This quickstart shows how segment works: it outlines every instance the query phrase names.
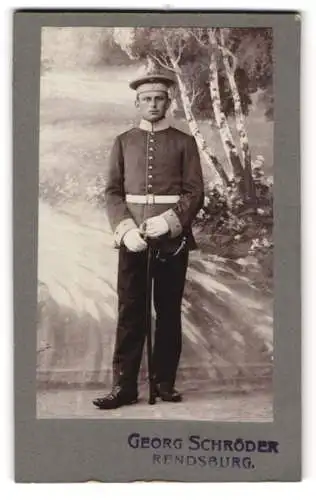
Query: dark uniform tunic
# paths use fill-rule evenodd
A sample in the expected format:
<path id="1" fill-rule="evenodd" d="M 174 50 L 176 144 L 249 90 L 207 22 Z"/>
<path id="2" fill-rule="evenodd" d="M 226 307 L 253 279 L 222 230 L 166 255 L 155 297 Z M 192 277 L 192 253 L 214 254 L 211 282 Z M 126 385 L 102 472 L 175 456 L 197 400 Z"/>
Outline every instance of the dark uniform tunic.
<path id="1" fill-rule="evenodd" d="M 172 127 L 167 126 L 164 120 L 155 127 L 147 122 L 142 121 L 140 127 L 131 129 L 116 138 L 111 154 L 109 174 L 105 191 L 107 212 L 115 239 L 115 244 L 119 249 L 118 288 L 118 320 L 115 349 L 113 362 L 114 384 L 133 390 L 137 387 L 137 379 L 145 336 L 146 261 L 147 251 L 131 252 L 124 246 L 123 237 L 128 230 L 137 227 L 149 217 L 161 215 L 168 221 L 169 231 L 167 237 L 161 239 L 160 248 L 164 255 L 171 255 L 178 248 L 185 234 L 187 243 L 179 254 L 160 260 L 156 258 L 153 269 L 154 281 L 154 301 L 156 312 L 156 326 L 153 361 L 157 381 L 161 382 L 174 383 L 181 350 L 181 305 L 188 259 L 188 251 L 196 247 L 191 228 L 192 221 L 203 204 L 203 180 L 199 155 L 194 138 Z M 162 196 L 178 195 L 180 200 L 169 202 L 168 198 L 162 203 L 155 203 L 155 195 Z M 145 197 L 138 203 L 126 201 L 131 195 L 141 195 Z"/>

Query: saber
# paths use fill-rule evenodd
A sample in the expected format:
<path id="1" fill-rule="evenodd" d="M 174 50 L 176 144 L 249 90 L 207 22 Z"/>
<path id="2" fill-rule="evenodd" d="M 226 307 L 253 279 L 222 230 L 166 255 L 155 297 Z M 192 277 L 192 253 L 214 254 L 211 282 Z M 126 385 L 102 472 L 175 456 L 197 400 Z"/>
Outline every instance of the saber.
<path id="1" fill-rule="evenodd" d="M 153 251 L 151 245 L 148 246 L 147 265 L 147 270 L 146 277 L 147 281 L 146 286 L 146 327 L 147 349 L 147 362 L 148 368 L 149 390 L 149 398 L 148 402 L 151 406 L 156 403 L 155 389 L 153 369 L 152 339 L 152 315 L 151 311 L 152 297 L 152 263 Z"/>
<path id="2" fill-rule="evenodd" d="M 142 234 L 148 245 L 147 255 L 146 272 L 146 298 L 145 317 L 146 339 L 147 361 L 148 376 L 149 386 L 149 395 L 148 404 L 152 405 L 156 403 L 156 393 L 153 369 L 152 334 L 152 309 L 151 311 L 152 303 L 152 271 L 153 253 L 153 249 L 148 237 L 147 239 L 145 233 L 146 227 L 144 223 L 142 229 Z"/>

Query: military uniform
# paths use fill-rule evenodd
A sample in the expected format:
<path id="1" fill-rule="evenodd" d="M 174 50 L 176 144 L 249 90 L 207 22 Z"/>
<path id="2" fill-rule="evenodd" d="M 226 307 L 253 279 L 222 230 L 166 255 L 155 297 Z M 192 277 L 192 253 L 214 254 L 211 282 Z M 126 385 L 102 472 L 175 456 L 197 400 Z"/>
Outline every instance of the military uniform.
<path id="1" fill-rule="evenodd" d="M 137 395 L 137 380 L 145 337 L 145 315 L 147 250 L 139 252 L 131 252 L 124 245 L 124 235 L 130 230 L 139 226 L 150 217 L 162 215 L 168 224 L 169 232 L 156 245 L 156 258 L 153 263 L 154 293 L 154 302 L 156 313 L 156 325 L 153 355 L 153 364 L 156 381 L 173 387 L 181 351 L 181 304 L 185 281 L 189 250 L 196 248 L 191 228 L 192 221 L 203 204 L 203 180 L 199 155 L 194 138 L 170 126 L 165 118 L 155 123 L 141 119 L 140 125 L 121 134 L 116 138 L 111 152 L 108 178 L 105 191 L 106 207 L 110 224 L 114 234 L 115 245 L 119 250 L 118 279 L 117 283 L 118 301 L 118 319 L 113 364 L 113 385 L 123 388 L 130 394 Z"/>

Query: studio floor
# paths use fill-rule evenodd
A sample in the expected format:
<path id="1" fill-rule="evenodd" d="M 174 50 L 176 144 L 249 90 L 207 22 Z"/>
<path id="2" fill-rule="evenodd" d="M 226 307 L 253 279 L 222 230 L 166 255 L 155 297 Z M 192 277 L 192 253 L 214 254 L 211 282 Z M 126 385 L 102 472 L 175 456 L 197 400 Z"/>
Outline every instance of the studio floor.
<path id="1" fill-rule="evenodd" d="M 147 401 L 148 396 L 146 390 L 140 390 L 139 403 L 129 406 L 125 406 L 115 410 L 103 411 L 93 407 L 92 399 L 105 395 L 101 390 L 74 390 L 70 389 L 58 390 L 39 390 L 37 394 L 37 418 L 106 419 L 112 418 L 133 419 L 202 420 L 228 422 L 269 422 L 273 420 L 273 398 L 271 392 L 265 391 L 260 391 L 245 393 L 231 393 L 199 391 L 185 392 L 181 403 L 168 403 L 157 400 L 156 405 L 149 405 Z"/>

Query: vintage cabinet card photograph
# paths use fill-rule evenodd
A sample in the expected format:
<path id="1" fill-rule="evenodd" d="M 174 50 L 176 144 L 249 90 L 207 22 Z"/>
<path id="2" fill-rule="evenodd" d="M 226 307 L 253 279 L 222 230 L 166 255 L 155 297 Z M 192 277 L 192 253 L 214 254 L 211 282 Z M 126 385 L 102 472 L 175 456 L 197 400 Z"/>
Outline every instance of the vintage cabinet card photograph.
<path id="1" fill-rule="evenodd" d="M 300 268 L 299 129 L 300 17 L 299 13 L 133 12 L 20 12 L 15 12 L 13 85 L 14 119 L 15 381 L 16 482 L 137 481 L 300 481 Z"/>

